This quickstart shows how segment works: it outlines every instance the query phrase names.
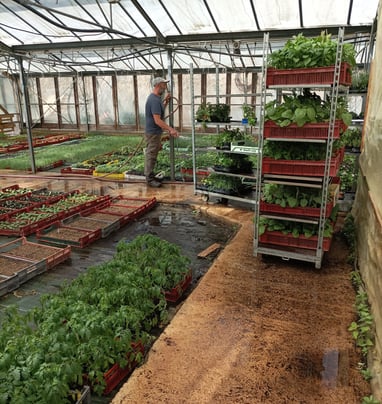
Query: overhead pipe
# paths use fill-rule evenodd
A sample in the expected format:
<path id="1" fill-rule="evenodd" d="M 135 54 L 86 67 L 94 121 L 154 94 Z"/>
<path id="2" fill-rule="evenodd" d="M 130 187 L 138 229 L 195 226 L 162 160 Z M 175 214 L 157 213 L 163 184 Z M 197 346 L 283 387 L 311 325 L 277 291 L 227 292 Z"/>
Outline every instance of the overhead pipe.
<path id="1" fill-rule="evenodd" d="M 174 119 L 173 106 L 174 108 L 173 97 L 174 86 L 173 79 L 173 71 L 172 50 L 169 48 L 167 52 L 168 56 L 168 76 L 170 87 L 170 92 L 172 96 L 169 101 L 169 125 L 174 128 Z M 175 180 L 175 155 L 174 138 L 170 136 L 170 176 L 171 180 Z"/>
<path id="2" fill-rule="evenodd" d="M 30 106 L 30 100 L 28 87 L 27 82 L 27 76 L 24 69 L 23 64 L 23 60 L 21 56 L 18 56 L 17 59 L 19 64 L 20 72 L 20 77 L 23 99 L 24 101 L 25 119 L 27 134 L 28 145 L 31 163 L 31 170 L 33 174 L 36 174 L 35 156 L 34 153 L 32 131 L 32 120 Z M 22 115 L 21 118 L 21 125 L 22 123 Z"/>

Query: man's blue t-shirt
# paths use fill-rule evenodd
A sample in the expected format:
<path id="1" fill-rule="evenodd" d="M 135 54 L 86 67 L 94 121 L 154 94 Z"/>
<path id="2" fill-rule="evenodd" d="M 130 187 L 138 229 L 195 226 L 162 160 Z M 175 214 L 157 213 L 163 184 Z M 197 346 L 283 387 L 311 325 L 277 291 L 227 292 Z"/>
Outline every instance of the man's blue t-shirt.
<path id="1" fill-rule="evenodd" d="M 156 134 L 161 135 L 163 131 L 158 125 L 156 125 L 152 114 L 159 114 L 162 120 L 164 119 L 164 108 L 161 97 L 151 93 L 148 97 L 146 101 L 145 110 L 145 133 L 150 134 Z"/>

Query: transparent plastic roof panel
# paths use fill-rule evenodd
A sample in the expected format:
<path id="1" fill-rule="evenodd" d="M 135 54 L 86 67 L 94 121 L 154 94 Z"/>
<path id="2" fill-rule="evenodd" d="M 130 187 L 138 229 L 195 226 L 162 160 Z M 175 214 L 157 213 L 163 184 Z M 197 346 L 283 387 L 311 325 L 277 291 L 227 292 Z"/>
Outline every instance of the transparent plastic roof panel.
<path id="1" fill-rule="evenodd" d="M 231 68 L 255 66 L 257 58 L 261 56 L 261 43 L 264 32 L 270 32 L 274 47 L 281 46 L 284 41 L 293 35 L 305 31 L 311 33 L 324 29 L 333 30 L 341 26 L 355 38 L 370 34 L 377 14 L 378 0 L 170 0 L 0 0 L 0 70 L 17 73 L 17 61 L 21 58 L 26 69 L 31 73 L 106 71 L 118 70 L 137 71 L 164 69 L 172 59 L 174 69 L 187 69 L 191 62 L 200 69 L 216 66 Z"/>

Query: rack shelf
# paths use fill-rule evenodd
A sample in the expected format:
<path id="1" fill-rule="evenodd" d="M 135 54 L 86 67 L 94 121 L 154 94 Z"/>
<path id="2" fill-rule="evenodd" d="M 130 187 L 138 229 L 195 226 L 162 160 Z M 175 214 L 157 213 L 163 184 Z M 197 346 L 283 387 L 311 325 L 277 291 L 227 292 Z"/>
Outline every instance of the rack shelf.
<path id="1" fill-rule="evenodd" d="M 277 256 L 285 260 L 293 259 L 315 263 L 316 269 L 321 267 L 324 253 L 330 249 L 331 238 L 328 234 L 327 229 L 331 222 L 331 216 L 337 201 L 340 185 L 333 180 L 337 175 L 345 153 L 344 148 L 334 151 L 333 144 L 348 127 L 335 117 L 339 93 L 345 92 L 351 84 L 351 70 L 350 65 L 341 61 L 343 42 L 343 29 L 339 28 L 339 32 L 335 65 L 321 68 L 291 69 L 276 69 L 267 67 L 267 58 L 269 33 L 264 35 L 264 50 L 260 123 L 259 148 L 263 151 L 264 139 L 268 142 L 325 143 L 325 158 L 321 160 L 287 160 L 265 157 L 263 152 L 259 153 L 257 173 L 257 183 L 255 211 L 254 250 L 255 257 L 259 254 Z M 291 90 L 308 89 L 326 89 L 325 93 L 330 93 L 331 101 L 330 118 L 329 122 L 306 124 L 302 126 L 292 125 L 281 127 L 271 121 L 265 122 L 265 111 L 268 89 L 277 89 L 277 97 L 281 97 L 283 93 L 289 94 Z M 300 191 L 305 188 L 314 190 L 315 201 L 320 198 L 319 207 L 310 207 L 305 200 L 303 207 L 298 205 L 294 197 L 292 205 L 271 203 L 272 196 L 265 203 L 263 196 L 264 184 L 269 184 L 274 192 L 294 189 Z"/>

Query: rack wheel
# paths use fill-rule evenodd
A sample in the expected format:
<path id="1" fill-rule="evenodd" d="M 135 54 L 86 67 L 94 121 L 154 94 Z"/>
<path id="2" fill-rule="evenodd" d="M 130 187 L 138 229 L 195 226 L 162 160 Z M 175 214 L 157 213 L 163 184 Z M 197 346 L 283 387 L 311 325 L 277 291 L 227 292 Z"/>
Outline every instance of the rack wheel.
<path id="1" fill-rule="evenodd" d="M 205 194 L 203 194 L 202 197 L 201 197 L 204 202 L 208 202 L 209 200 L 209 195 Z"/>

